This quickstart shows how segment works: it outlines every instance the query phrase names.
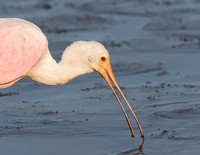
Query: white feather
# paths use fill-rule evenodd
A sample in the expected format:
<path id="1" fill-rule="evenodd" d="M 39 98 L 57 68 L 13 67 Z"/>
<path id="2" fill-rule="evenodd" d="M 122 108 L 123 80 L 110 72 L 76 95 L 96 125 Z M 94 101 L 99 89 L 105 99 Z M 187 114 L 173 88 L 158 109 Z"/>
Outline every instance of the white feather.
<path id="1" fill-rule="evenodd" d="M 103 55 L 104 56 L 108 59 L 109 59 L 109 55 L 107 51 L 103 45 L 98 42 L 94 41 L 88 41 L 90 42 L 82 41 L 78 41 L 73 43 L 65 49 L 61 58 L 61 61 L 58 63 L 53 59 L 48 49 L 46 53 L 44 54 L 40 60 L 26 75 L 28 77 L 38 82 L 49 85 L 65 84 L 77 76 L 99 70 L 99 65 L 100 59 Z"/>

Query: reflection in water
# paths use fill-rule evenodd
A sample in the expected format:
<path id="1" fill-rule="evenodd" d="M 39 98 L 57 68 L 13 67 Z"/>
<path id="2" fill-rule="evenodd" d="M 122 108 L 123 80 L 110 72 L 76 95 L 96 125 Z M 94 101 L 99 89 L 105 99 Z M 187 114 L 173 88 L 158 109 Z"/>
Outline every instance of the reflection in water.
<path id="1" fill-rule="evenodd" d="M 144 141 L 144 137 L 141 138 L 143 139 L 141 144 L 139 148 L 140 151 L 142 152 Z"/>
<path id="2" fill-rule="evenodd" d="M 142 149 L 143 149 L 144 139 L 145 138 L 142 138 L 142 142 L 140 146 L 137 148 L 132 149 L 125 151 L 117 153 L 114 154 L 123 155 L 145 155 Z"/>

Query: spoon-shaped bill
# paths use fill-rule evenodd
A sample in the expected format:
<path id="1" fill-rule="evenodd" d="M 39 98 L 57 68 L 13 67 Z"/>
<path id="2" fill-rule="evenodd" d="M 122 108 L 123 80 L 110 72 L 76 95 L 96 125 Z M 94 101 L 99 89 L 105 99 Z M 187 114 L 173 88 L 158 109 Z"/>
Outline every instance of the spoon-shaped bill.
<path id="1" fill-rule="evenodd" d="M 100 75 L 104 78 L 110 87 L 113 93 L 118 101 L 123 112 L 127 121 L 129 128 L 132 134 L 132 137 L 134 137 L 134 133 L 130 122 L 128 117 L 119 99 L 115 91 L 112 86 L 111 82 L 109 81 L 111 80 L 124 99 L 132 113 L 136 121 L 141 133 L 141 137 L 144 138 L 144 136 L 141 126 L 137 117 L 131 107 L 129 103 L 121 90 L 116 81 L 112 70 L 111 64 L 108 61 L 107 65 L 103 65 L 99 67 L 101 68 L 99 71 Z"/>

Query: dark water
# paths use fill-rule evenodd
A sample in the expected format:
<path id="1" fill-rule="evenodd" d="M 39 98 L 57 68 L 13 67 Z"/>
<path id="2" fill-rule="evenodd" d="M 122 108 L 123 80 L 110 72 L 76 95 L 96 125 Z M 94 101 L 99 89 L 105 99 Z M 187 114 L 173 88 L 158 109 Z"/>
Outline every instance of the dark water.
<path id="1" fill-rule="evenodd" d="M 95 40 L 104 44 L 109 51 L 114 72 L 118 82 L 138 117 L 144 130 L 145 138 L 143 149 L 138 149 L 142 142 L 139 131 L 133 118 L 131 120 L 136 136 L 133 140 L 130 136 L 130 132 L 120 108 L 112 93 L 103 79 L 95 73 L 79 77 L 64 86 L 45 86 L 25 78 L 11 87 L 1 90 L 0 97 L 0 152 L 5 155 L 10 154 L 39 154 L 43 155 L 56 154 L 60 155 L 69 154 L 118 154 L 122 155 L 139 154 L 171 154 L 175 155 L 184 154 L 199 154 L 200 138 L 200 64 L 199 60 L 200 54 L 200 2 L 196 0 L 168 0 L 164 1 L 156 0 L 92 0 L 66 1 L 46 0 L 42 1 L 30 0 L 6 1 L 0 0 L 0 17 L 14 17 L 23 18 L 33 22 L 39 26 L 47 36 L 54 59 L 59 60 L 62 52 L 71 42 L 79 40 Z"/>

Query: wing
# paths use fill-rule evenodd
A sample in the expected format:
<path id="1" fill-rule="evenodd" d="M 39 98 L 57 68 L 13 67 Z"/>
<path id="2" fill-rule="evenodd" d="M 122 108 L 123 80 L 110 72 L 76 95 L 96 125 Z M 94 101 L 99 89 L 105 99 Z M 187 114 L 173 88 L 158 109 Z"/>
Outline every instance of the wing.
<path id="1" fill-rule="evenodd" d="M 48 43 L 46 38 L 45 36 L 39 28 L 35 25 L 27 21 L 21 19 L 9 18 L 0 18 L 0 86 L 14 81 L 21 78 L 22 77 L 37 63 L 42 56 L 47 50 Z"/>

